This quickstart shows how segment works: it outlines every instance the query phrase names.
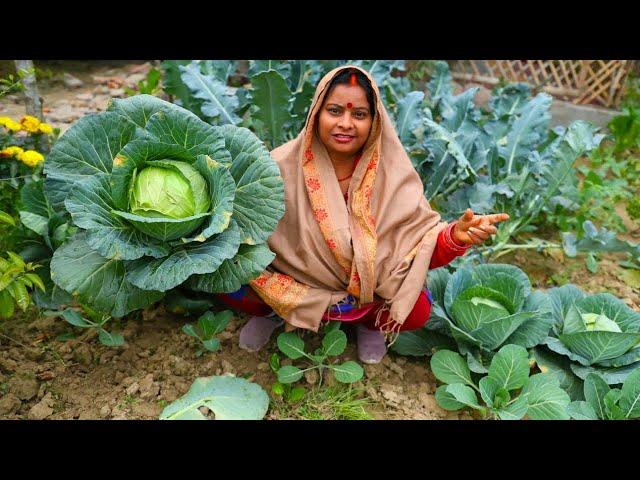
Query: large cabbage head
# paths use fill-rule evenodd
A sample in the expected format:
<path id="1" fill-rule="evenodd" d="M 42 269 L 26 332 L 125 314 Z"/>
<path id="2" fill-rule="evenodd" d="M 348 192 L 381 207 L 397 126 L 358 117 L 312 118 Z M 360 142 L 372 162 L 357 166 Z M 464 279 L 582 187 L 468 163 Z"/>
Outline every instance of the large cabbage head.
<path id="1" fill-rule="evenodd" d="M 528 348 L 535 346 L 546 337 L 551 326 L 550 301 L 543 292 L 532 292 L 530 282 L 526 274 L 515 266 L 504 264 L 487 264 L 474 267 L 461 267 L 452 275 L 442 268 L 429 273 L 428 285 L 433 295 L 434 302 L 430 319 L 426 329 L 452 336 L 458 345 L 459 351 L 467 356 L 469 367 L 477 373 L 486 373 L 488 366 L 493 355 L 502 345 L 513 344 Z M 419 340 L 414 338 L 413 343 Z"/>
<path id="2" fill-rule="evenodd" d="M 187 110 L 149 95 L 139 95 L 128 99 L 112 101 L 107 112 L 86 116 L 74 124 L 55 144 L 45 166 L 45 194 L 50 207 L 69 216 L 80 231 L 54 253 L 51 263 L 51 278 L 59 287 L 98 309 L 119 316 L 146 306 L 162 297 L 166 291 L 181 286 L 210 293 L 235 291 L 262 272 L 275 256 L 265 244 L 284 212 L 284 191 L 279 169 L 260 140 L 247 129 L 231 125 L 217 126 L 209 125 Z"/>
<path id="3" fill-rule="evenodd" d="M 583 380 L 591 372 L 600 374 L 609 384 L 622 383 L 629 373 L 640 366 L 640 313 L 634 311 L 613 295 L 606 293 L 587 295 L 574 285 L 567 285 L 549 290 L 549 295 L 552 301 L 554 324 L 550 335 L 544 343 L 552 351 L 569 358 L 571 371 Z"/>

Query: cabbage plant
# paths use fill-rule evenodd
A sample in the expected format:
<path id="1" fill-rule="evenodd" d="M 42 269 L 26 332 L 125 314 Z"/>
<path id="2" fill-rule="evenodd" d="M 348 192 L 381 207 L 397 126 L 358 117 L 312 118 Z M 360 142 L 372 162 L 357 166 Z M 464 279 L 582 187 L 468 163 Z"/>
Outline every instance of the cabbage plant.
<path id="1" fill-rule="evenodd" d="M 552 305 L 553 324 L 549 335 L 543 342 L 548 349 L 567 358 L 569 369 L 583 381 L 589 373 L 597 373 L 610 385 L 622 383 L 630 373 L 640 366 L 640 313 L 634 311 L 613 295 L 606 293 L 587 295 L 574 285 L 570 284 L 548 290 Z"/>
<path id="2" fill-rule="evenodd" d="M 626 420 L 640 418 L 640 369 L 637 369 L 627 376 L 621 388 L 610 388 L 606 381 L 597 373 L 589 373 L 586 377 L 584 383 L 584 393 L 585 401 L 576 401 L 569 404 L 567 411 L 572 418 L 578 420 Z"/>
<path id="3" fill-rule="evenodd" d="M 466 355 L 470 370 L 479 373 L 486 373 L 493 354 L 503 345 L 512 344 L 531 349 L 545 339 L 551 326 L 550 301 L 543 292 L 531 290 L 531 284 L 526 274 L 515 266 L 504 264 L 484 264 L 472 268 L 464 267 L 451 274 L 443 268 L 430 272 L 428 284 L 434 300 L 431 316 L 423 331 L 403 332 L 396 343 L 395 350 L 402 355 L 416 349 L 416 344 L 424 343 L 432 347 L 436 342 L 429 339 L 431 331 L 453 337 L 460 352 Z"/>
<path id="4" fill-rule="evenodd" d="M 74 124 L 56 143 L 46 163 L 45 194 L 51 208 L 68 214 L 78 231 L 54 252 L 50 267 L 53 282 L 85 303 L 117 317 L 147 306 L 163 297 L 167 291 L 179 286 L 207 292 L 231 292 L 261 273 L 274 257 L 265 242 L 284 213 L 284 191 L 279 169 L 260 140 L 247 129 L 231 125 L 219 126 L 209 125 L 187 110 L 149 95 L 139 95 L 125 100 L 113 100 L 106 112 L 86 116 Z"/>

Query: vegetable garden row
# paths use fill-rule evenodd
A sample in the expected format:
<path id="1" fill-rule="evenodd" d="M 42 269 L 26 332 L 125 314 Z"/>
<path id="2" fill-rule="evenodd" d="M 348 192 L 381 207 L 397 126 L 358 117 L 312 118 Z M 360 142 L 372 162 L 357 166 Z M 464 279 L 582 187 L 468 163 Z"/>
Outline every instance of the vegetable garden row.
<path id="1" fill-rule="evenodd" d="M 632 419 L 640 416 L 640 313 L 610 293 L 588 294 L 571 284 L 545 290 L 533 288 L 527 272 L 499 260 L 510 252 L 533 250 L 583 258 L 589 271 L 597 272 L 602 255 L 615 253 L 639 293 L 640 245 L 621 238 L 627 229 L 614 206 L 623 204 L 630 219 L 640 220 L 640 119 L 631 105 L 603 131 L 584 121 L 550 129 L 552 98 L 523 84 L 499 84 L 485 107 L 474 103 L 478 87 L 455 93 L 447 62 L 428 62 L 429 81 L 423 90 L 414 66 L 401 61 L 260 61 L 250 61 L 246 72 L 234 61 L 165 61 L 125 99 L 113 99 L 106 112 L 84 116 L 58 138 L 59 132 L 36 118 L 0 118 L 0 249 L 0 318 L 9 319 L 33 306 L 78 328 L 98 330 L 99 342 L 117 348 L 126 341 L 109 326 L 109 319 L 127 317 L 161 302 L 171 312 L 188 312 L 200 318 L 182 329 L 201 344 L 200 355 L 221 349 L 218 337 L 231 319 L 231 312 L 219 310 L 212 294 L 234 292 L 260 274 L 275 258 L 265 242 L 284 213 L 284 185 L 269 150 L 295 137 L 303 126 L 318 79 L 338 65 L 355 63 L 369 70 L 376 80 L 400 138 L 423 181 L 426 196 L 445 221 L 455 219 L 470 207 L 477 213 L 507 212 L 511 217 L 485 247 L 475 248 L 449 266 L 430 271 L 427 282 L 434 301 L 430 320 L 423 330 L 402 333 L 392 349 L 395 354 L 430 358 L 430 369 L 440 382 L 435 399 L 444 410 L 473 410 L 478 418 L 515 419 Z M 282 333 L 277 340 L 278 349 L 290 360 L 284 365 L 276 354 L 268 362 L 277 379 L 270 394 L 294 404 L 306 394 L 297 384 L 307 371 L 317 370 L 320 384 L 327 373 L 343 384 L 361 381 L 363 369 L 356 361 L 334 362 L 346 349 L 347 337 L 336 321 L 324 328 L 321 347 L 309 353 L 298 333 Z M 269 396 L 260 386 L 239 377 L 198 378 L 186 395 L 167 406 L 160 418 L 205 418 L 199 407 L 207 406 L 218 418 L 263 418 L 269 408 Z"/>

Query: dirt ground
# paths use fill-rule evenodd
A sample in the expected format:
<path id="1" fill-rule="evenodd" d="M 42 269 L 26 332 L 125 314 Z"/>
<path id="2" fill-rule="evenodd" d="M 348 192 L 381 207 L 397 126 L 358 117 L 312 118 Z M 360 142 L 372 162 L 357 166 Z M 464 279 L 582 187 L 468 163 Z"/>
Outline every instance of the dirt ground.
<path id="1" fill-rule="evenodd" d="M 109 324 L 109 329 L 123 333 L 125 345 L 113 349 L 100 344 L 94 331 L 83 333 L 72 339 L 62 340 L 57 337 L 75 330 L 61 319 L 39 315 L 35 309 L 0 323 L 0 419 L 157 419 L 166 404 L 185 394 L 196 377 L 226 374 L 244 377 L 261 385 L 272 397 L 271 386 L 277 379 L 268 364 L 269 358 L 277 349 L 274 339 L 262 352 L 250 353 L 238 348 L 238 331 L 245 318 L 234 318 L 220 335 L 221 347 L 218 352 L 197 356 L 196 340 L 184 334 L 180 328 L 189 320 L 169 313 L 158 307 L 129 320 Z M 446 412 L 437 406 L 434 395 L 436 385 L 425 358 L 401 357 L 390 352 L 380 365 L 365 365 L 365 378 L 355 385 L 361 392 L 358 397 L 367 399 L 366 411 L 375 419 L 472 419 L 467 413 Z M 76 70 L 73 74 L 83 83 L 74 89 L 58 83 L 42 90 L 46 120 L 63 130 L 85 113 L 103 110 L 111 96 L 124 96 L 123 85 L 132 85 L 144 76 L 151 65 L 140 63 L 135 65 L 100 65 L 90 70 Z M 587 271 L 583 260 L 548 256 L 535 252 L 520 252 L 500 259 L 519 266 L 527 271 L 535 287 L 541 288 L 571 282 L 592 293 L 608 291 L 618 296 L 634 309 L 640 310 L 640 289 L 630 287 L 621 278 L 615 255 L 608 255 L 595 275 Z M 306 418 L 301 412 L 301 403 L 282 408 L 282 401 L 273 401 L 267 414 L 267 419 Z M 24 109 L 10 98 L 0 101 L 0 115 L 22 116 Z M 349 345 L 340 360 L 357 360 L 354 341 L 350 333 Z M 304 337 L 311 342 L 317 341 L 317 336 L 309 334 Z M 313 388 L 308 381 L 302 381 L 308 392 Z"/>

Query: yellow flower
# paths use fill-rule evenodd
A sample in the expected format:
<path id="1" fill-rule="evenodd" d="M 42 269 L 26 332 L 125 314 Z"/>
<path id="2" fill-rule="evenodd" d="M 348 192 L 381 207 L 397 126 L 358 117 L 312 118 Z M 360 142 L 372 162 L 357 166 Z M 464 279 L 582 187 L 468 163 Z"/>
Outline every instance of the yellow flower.
<path id="1" fill-rule="evenodd" d="M 53 129 L 52 128 L 49 124 L 45 123 L 40 123 L 39 127 L 38 125 L 38 130 L 40 133 L 47 134 L 49 135 L 53 133 Z"/>
<path id="2" fill-rule="evenodd" d="M 1 150 L 0 151 L 0 157 L 18 157 L 24 153 L 24 151 L 21 147 L 15 146 L 11 146 Z"/>
<path id="3" fill-rule="evenodd" d="M 22 126 L 21 124 L 7 117 L 3 117 L 1 118 L 6 118 L 6 120 L 3 124 L 9 131 L 14 132 L 21 130 Z"/>
<path id="4" fill-rule="evenodd" d="M 38 128 L 40 124 L 40 120 L 38 118 L 28 115 L 27 115 L 22 118 L 20 122 L 22 129 L 28 132 L 33 133 L 39 133 Z"/>
<path id="5" fill-rule="evenodd" d="M 2 116 L 0 116 L 0 125 L 5 126 L 7 122 L 12 121 L 10 117 Z"/>
<path id="6" fill-rule="evenodd" d="M 44 161 L 44 156 L 38 152 L 33 150 L 27 150 L 20 154 L 18 157 L 23 163 L 30 167 L 34 167 L 40 163 Z"/>

